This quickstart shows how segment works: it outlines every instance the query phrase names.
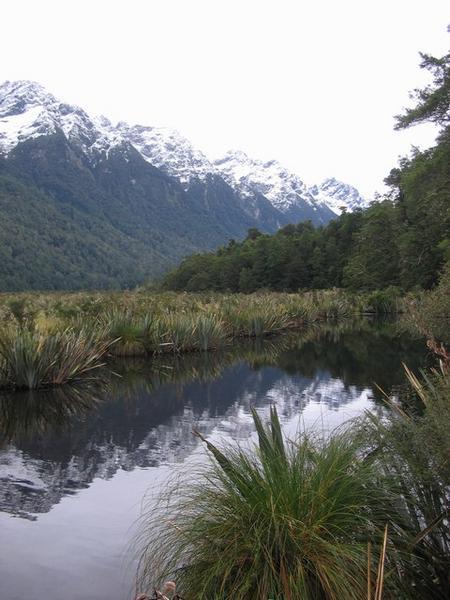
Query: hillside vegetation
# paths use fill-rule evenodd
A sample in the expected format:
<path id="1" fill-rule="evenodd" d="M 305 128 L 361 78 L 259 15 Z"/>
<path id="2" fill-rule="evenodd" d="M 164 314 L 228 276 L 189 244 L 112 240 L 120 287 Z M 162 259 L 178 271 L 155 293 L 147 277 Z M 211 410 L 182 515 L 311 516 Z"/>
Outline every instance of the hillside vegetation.
<path id="1" fill-rule="evenodd" d="M 5 158 L 0 158 L 0 291 L 106 289 L 130 288 L 164 272 L 187 254 L 216 247 L 231 235 L 242 237 L 254 221 L 242 213 L 230 189 L 206 182 L 202 194 L 187 194 L 178 182 L 152 166 L 134 149 L 111 151 L 107 157 L 97 163 L 89 162 L 80 148 L 66 139 L 61 132 L 23 141 Z"/>
<path id="2" fill-rule="evenodd" d="M 260 288 L 289 291 L 314 288 L 343 287 L 356 290 L 372 290 L 395 286 L 408 290 L 415 288 L 432 288 L 436 283 L 443 265 L 450 257 L 450 175 L 449 80 L 450 54 L 438 59 L 423 54 L 422 67 L 429 70 L 433 77 L 433 84 L 422 90 L 416 91 L 417 106 L 396 119 L 398 130 L 427 120 L 441 126 L 435 146 L 424 151 L 413 150 L 410 157 L 402 159 L 398 167 L 392 170 L 386 180 L 391 189 L 381 202 L 373 203 L 367 210 L 344 214 L 324 227 L 315 229 L 309 222 L 285 226 L 274 235 L 264 235 L 255 229 L 250 229 L 246 238 L 241 244 L 232 240 L 215 252 L 190 256 L 165 278 L 163 284 L 167 289 L 196 291 L 205 290 L 252 292 Z"/>

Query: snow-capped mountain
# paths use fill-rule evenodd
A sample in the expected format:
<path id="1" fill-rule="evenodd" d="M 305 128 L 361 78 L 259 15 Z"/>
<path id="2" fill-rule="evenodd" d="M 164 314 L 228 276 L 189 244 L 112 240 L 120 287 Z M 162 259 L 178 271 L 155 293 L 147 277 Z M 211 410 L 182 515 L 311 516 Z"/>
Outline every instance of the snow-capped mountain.
<path id="1" fill-rule="evenodd" d="M 7 154 L 20 143 L 28 139 L 54 134 L 59 130 L 63 132 L 67 139 L 80 145 L 86 153 L 101 152 L 107 152 L 111 147 L 123 144 L 124 139 L 105 117 L 91 118 L 83 109 L 62 102 L 49 93 L 39 83 L 28 81 L 6 81 L 0 88 L 0 153 Z"/>
<path id="2" fill-rule="evenodd" d="M 91 117 L 82 108 L 62 102 L 37 83 L 29 81 L 8 81 L 0 86 L 0 154 L 7 155 L 21 142 L 62 131 L 68 141 L 77 144 L 90 159 L 98 160 L 102 154 L 107 156 L 112 147 L 126 149 L 131 144 L 147 162 L 178 180 L 186 191 L 194 181 L 205 181 L 209 175 L 222 178 L 241 199 L 243 210 L 258 219 L 258 215 L 267 212 L 267 207 L 261 207 L 261 198 L 266 199 L 279 214 L 279 218 L 272 217 L 270 222 L 277 222 L 279 226 L 291 221 L 310 219 L 317 223 L 326 223 L 344 207 L 350 211 L 366 204 L 354 187 L 330 178 L 318 186 L 308 188 L 299 176 L 285 168 L 277 160 L 264 161 L 252 159 L 241 151 L 229 152 L 222 158 L 211 161 L 188 140 L 176 131 L 166 128 L 127 124 L 123 121 L 114 126 L 106 117 Z"/>
<path id="3" fill-rule="evenodd" d="M 187 255 L 212 250 L 231 239 L 242 240 L 252 227 L 270 235 L 285 225 L 309 220 L 315 225 L 324 225 L 336 217 L 342 207 L 349 211 L 365 204 L 357 189 L 332 178 L 310 189 L 298 175 L 274 160 L 266 161 L 256 160 L 241 152 L 230 152 L 220 159 L 211 160 L 178 132 L 166 128 L 110 122 L 105 116 L 93 117 L 80 107 L 61 101 L 38 83 L 27 81 L 7 81 L 0 85 L 0 221 L 3 225 L 0 252 L 0 290 L 133 287 L 161 275 Z"/>
<path id="4" fill-rule="evenodd" d="M 336 215 L 340 215 L 344 210 L 351 212 L 357 209 L 368 207 L 368 202 L 362 197 L 357 189 L 352 186 L 337 180 L 334 178 L 325 179 L 319 186 L 316 185 L 309 188 L 310 193 L 316 202 L 327 205 Z"/>
<path id="5" fill-rule="evenodd" d="M 265 162 L 251 158 L 241 151 L 230 151 L 222 158 L 215 160 L 214 164 L 226 181 L 244 197 L 250 196 L 258 193 L 264 196 L 277 208 L 283 212 L 287 212 L 291 207 L 296 205 L 300 202 L 305 202 L 311 206 L 315 206 L 315 200 L 309 193 L 307 187 L 298 176 L 290 172 L 275 160 Z"/>
<path id="6" fill-rule="evenodd" d="M 242 151 L 230 151 L 225 156 L 214 161 L 214 165 L 228 183 L 245 198 L 260 194 L 266 197 L 274 207 L 286 214 L 294 213 L 299 207 L 303 208 L 307 206 L 318 212 L 329 209 L 336 215 L 341 214 L 343 208 L 349 212 L 367 206 L 367 202 L 363 199 L 356 188 L 333 178 L 327 179 L 320 184 L 309 187 L 304 183 L 298 175 L 288 170 L 275 160 L 263 161 L 250 158 Z"/>
<path id="7" fill-rule="evenodd" d="M 310 219 L 317 223 L 326 223 L 333 217 L 325 203 L 316 200 L 300 177 L 288 170 L 275 160 L 263 161 L 250 158 L 243 151 L 230 151 L 225 156 L 214 161 L 214 165 L 228 184 L 234 189 L 245 199 L 250 199 L 257 195 L 264 196 L 275 208 L 288 217 L 290 221 L 295 222 L 301 220 L 300 215 L 307 214 Z"/>

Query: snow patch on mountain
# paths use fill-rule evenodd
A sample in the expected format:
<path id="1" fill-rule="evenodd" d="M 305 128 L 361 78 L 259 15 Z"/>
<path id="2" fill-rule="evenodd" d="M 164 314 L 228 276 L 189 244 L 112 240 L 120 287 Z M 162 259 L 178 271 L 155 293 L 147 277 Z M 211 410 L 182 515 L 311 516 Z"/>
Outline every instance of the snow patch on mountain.
<path id="1" fill-rule="evenodd" d="M 81 145 L 84 151 L 89 152 L 99 151 L 106 152 L 114 146 L 123 144 L 123 139 L 114 129 L 107 119 L 91 119 L 82 108 L 61 102 L 36 82 L 26 81 L 7 81 L 0 86 L 0 152 L 7 155 L 16 145 L 25 140 L 55 133 L 59 130 L 63 132 L 67 139 Z"/>
<path id="2" fill-rule="evenodd" d="M 352 213 L 355 209 L 362 209 L 368 207 L 368 201 L 362 197 L 357 189 L 350 185 L 331 177 L 322 182 L 319 186 L 316 185 L 309 188 L 309 191 L 317 203 L 321 203 L 327 205 L 336 215 L 340 215 L 345 210 Z"/>
<path id="3" fill-rule="evenodd" d="M 275 160 L 265 162 L 248 157 L 243 151 L 230 151 L 223 157 L 214 161 L 214 165 L 228 184 L 245 197 L 253 196 L 257 193 L 264 196 L 281 212 L 287 212 L 293 207 L 304 204 L 316 208 L 315 200 L 302 180 L 295 174 L 285 168 Z"/>
<path id="4" fill-rule="evenodd" d="M 121 135 L 139 151 L 144 158 L 154 166 L 179 180 L 186 190 L 193 179 L 205 180 L 207 175 L 216 171 L 213 165 L 202 152 L 197 149 L 184 137 L 178 131 L 166 128 L 136 125 L 131 126 L 121 121 L 117 127 Z"/>

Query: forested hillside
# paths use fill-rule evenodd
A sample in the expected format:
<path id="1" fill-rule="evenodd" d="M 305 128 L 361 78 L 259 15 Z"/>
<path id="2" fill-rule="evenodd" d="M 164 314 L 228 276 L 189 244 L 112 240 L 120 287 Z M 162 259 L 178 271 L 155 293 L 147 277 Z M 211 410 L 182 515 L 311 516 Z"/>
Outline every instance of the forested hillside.
<path id="1" fill-rule="evenodd" d="M 61 132 L 27 140 L 17 146 L 6 158 L 0 158 L 0 291 L 41 290 L 46 289 L 127 288 L 136 286 L 150 277 L 161 274 L 183 256 L 197 250 L 214 248 L 231 234 L 241 237 L 253 223 L 238 206 L 233 197 L 205 183 L 203 195 L 186 194 L 177 181 L 152 166 L 132 147 L 112 149 L 104 159 L 90 162 L 79 146 L 70 142 Z"/>
<path id="2" fill-rule="evenodd" d="M 309 223 L 285 226 L 274 235 L 265 235 L 254 229 L 249 230 L 247 238 L 240 244 L 232 240 L 214 253 L 198 254 L 185 259 L 178 268 L 166 277 L 163 284 L 166 288 L 178 290 L 207 290 L 251 292 L 261 288 L 292 291 L 300 289 L 335 287 L 369 290 L 398 286 L 406 290 L 416 287 L 428 288 L 434 285 L 445 262 L 450 259 L 450 128 L 449 124 L 450 86 L 450 54 L 439 59 L 423 54 L 421 67 L 429 70 L 433 77 L 433 84 L 422 90 L 415 90 L 416 106 L 397 118 L 396 128 L 401 129 L 426 121 L 433 122 L 441 127 L 434 147 L 425 151 L 414 150 L 410 157 L 402 159 L 398 167 L 392 170 L 386 180 L 391 190 L 381 202 L 373 203 L 368 209 L 342 215 L 325 227 L 315 228 Z"/>

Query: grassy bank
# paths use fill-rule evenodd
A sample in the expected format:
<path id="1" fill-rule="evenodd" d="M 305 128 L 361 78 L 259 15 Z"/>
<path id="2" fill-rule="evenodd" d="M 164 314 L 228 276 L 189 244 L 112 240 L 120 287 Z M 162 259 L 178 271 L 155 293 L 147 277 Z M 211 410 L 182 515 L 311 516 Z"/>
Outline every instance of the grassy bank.
<path id="1" fill-rule="evenodd" d="M 379 310 L 400 310 L 399 301 L 387 303 L 386 298 L 357 296 L 336 290 L 298 294 L 260 293 L 251 295 L 150 293 L 144 291 L 100 294 L 95 293 L 71 294 L 35 294 L 1 295 L 0 300 L 0 387 L 35 389 L 64 383 L 92 375 L 94 370 L 101 366 L 107 355 L 120 356 L 151 356 L 168 353 L 176 354 L 220 349 L 240 338 L 260 338 L 302 328 L 314 323 Z"/>
<path id="2" fill-rule="evenodd" d="M 396 288 L 357 295 L 339 289 L 294 293 L 275 293 L 235 294 L 151 292 L 139 290 L 133 292 L 54 294 L 0 294 L 0 387 L 33 388 L 56 385 L 91 375 L 109 356 L 152 356 L 169 353 L 176 354 L 222 349 L 237 339 L 250 338 L 261 338 L 303 328 L 317 323 L 369 314 L 406 314 L 405 325 L 411 327 L 413 308 L 419 314 L 429 314 L 436 320 L 434 313 L 439 311 L 431 293 L 402 298 Z M 435 291 L 441 298 L 445 293 Z"/>

